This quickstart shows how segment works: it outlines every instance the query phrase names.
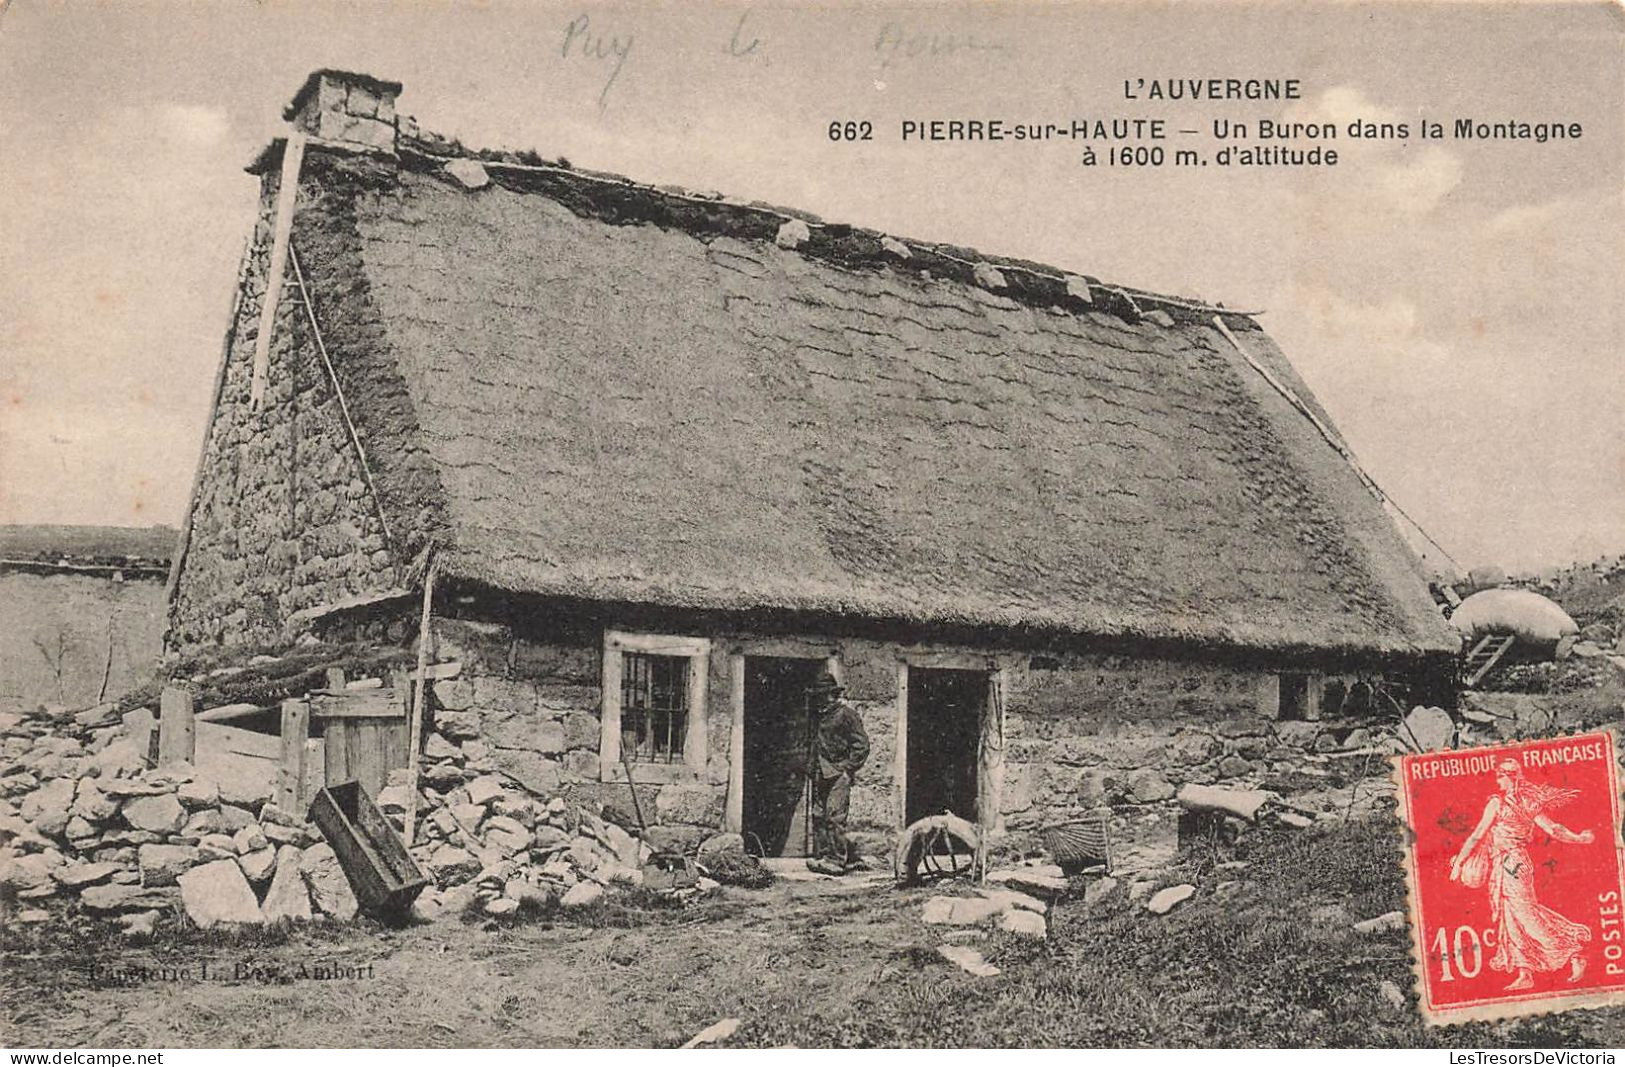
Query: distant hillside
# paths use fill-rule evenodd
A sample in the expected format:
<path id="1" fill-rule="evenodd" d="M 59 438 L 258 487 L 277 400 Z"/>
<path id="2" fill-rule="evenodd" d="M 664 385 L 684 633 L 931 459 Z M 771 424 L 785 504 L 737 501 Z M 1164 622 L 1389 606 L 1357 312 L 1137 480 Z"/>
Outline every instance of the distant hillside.
<path id="1" fill-rule="evenodd" d="M 76 560 L 148 560 L 166 562 L 172 557 L 178 534 L 175 528 L 163 525 L 141 528 L 127 527 L 60 525 L 0 525 L 0 559 L 51 560 L 66 558 Z"/>

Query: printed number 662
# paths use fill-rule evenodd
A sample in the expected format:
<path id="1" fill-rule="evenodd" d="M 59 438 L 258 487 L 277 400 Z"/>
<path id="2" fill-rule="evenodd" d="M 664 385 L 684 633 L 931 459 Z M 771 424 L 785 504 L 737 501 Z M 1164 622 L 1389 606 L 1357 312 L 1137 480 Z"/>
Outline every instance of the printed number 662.
<path id="1" fill-rule="evenodd" d="M 830 123 L 828 129 L 828 138 L 832 141 L 869 141 L 873 139 L 873 132 L 872 122 L 866 120 L 862 121 L 835 121 Z"/>

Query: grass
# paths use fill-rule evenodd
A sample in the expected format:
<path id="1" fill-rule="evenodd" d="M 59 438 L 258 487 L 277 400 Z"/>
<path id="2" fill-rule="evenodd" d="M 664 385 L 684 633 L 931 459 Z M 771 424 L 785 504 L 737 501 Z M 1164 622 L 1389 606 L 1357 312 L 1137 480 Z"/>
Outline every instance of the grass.
<path id="1" fill-rule="evenodd" d="M 1199 895 L 1160 919 L 1118 895 L 1089 910 L 1076 897 L 1057 904 L 1049 942 L 995 937 L 983 951 L 1004 973 L 991 981 L 944 973 L 934 954 L 912 950 L 898 954 L 898 980 L 876 985 L 838 1017 L 823 1016 L 814 1006 L 749 1022 L 737 1039 L 751 1045 L 1136 1046 L 1364 1046 L 1441 1047 L 1613 1045 L 1625 1037 L 1625 1010 L 1568 1013 L 1502 1023 L 1429 1030 L 1413 1009 L 1395 1011 L 1376 992 L 1384 978 L 1409 991 L 1411 983 L 1407 932 L 1361 937 L 1350 930 L 1351 922 L 1403 907 L 1403 887 L 1397 861 L 1397 828 L 1391 817 L 1354 824 L 1332 835 L 1256 836 L 1241 848 L 1251 867 L 1239 873 L 1213 871 L 1213 857 L 1189 856 L 1157 884 L 1197 883 Z M 1224 902 L 1211 895 L 1220 878 L 1246 878 L 1251 888 Z"/>
<path id="2" fill-rule="evenodd" d="M 681 900 L 629 889 L 577 910 L 542 903 L 504 919 L 397 930 L 368 923 L 227 933 L 166 922 L 151 945 L 125 948 L 111 923 L 80 914 L 0 936 L 0 1033 L 17 1032 L 26 1044 L 127 1043 L 186 1047 L 354 1045 L 674 1045 L 724 1016 L 744 1020 L 727 1044 L 761 1046 L 1204 1046 L 1593 1047 L 1625 1044 L 1625 1010 L 1579 1011 L 1496 1024 L 1427 1029 L 1412 1006 L 1395 1010 L 1377 992 L 1384 979 L 1410 990 L 1409 939 L 1404 930 L 1361 938 L 1350 924 L 1403 906 L 1397 827 L 1388 815 L 1327 832 L 1256 831 L 1235 846 L 1247 869 L 1220 871 L 1212 849 L 1188 853 L 1152 887 L 1189 881 L 1199 892 L 1168 915 L 1154 918 L 1122 891 L 1089 908 L 1076 895 L 1053 906 L 1050 940 L 1037 942 L 994 934 L 974 943 L 1003 971 L 996 979 L 974 979 L 937 956 L 942 931 L 919 922 L 920 905 L 943 886 L 912 890 L 787 882 L 760 893 L 730 892 Z M 317 959 L 376 965 L 377 978 L 358 982 L 201 982 L 106 988 L 74 972 L 86 962 L 189 963 L 201 957 L 288 970 Z M 1213 889 L 1223 879 L 1244 882 L 1243 892 L 1221 900 Z"/>

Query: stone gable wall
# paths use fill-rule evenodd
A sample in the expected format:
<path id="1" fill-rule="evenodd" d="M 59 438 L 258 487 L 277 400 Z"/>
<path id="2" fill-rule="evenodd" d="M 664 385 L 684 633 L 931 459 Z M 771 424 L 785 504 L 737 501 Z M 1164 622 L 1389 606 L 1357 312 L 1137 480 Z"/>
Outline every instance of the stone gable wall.
<path id="1" fill-rule="evenodd" d="M 168 649 L 184 652 L 203 646 L 271 644 L 290 637 L 290 616 L 298 611 L 396 584 L 395 564 L 332 387 L 309 328 L 291 266 L 287 269 L 270 349 L 269 374 L 261 411 L 254 412 L 250 403 L 255 343 L 270 257 L 277 176 L 263 179 L 260 209 L 230 343 L 218 406 L 210 427 L 186 555 L 169 616 Z"/>

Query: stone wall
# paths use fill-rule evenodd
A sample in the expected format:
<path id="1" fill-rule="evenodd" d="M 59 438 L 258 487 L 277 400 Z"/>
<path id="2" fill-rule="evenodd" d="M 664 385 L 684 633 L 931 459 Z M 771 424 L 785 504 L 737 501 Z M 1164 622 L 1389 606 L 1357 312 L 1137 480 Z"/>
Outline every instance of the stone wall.
<path id="1" fill-rule="evenodd" d="M 1128 839 L 1171 835 L 1177 787 L 1189 782 L 1256 786 L 1298 770 L 1352 729 L 1346 725 L 1276 721 L 1270 712 L 1274 674 L 1205 662 L 1089 652 L 1014 653 L 1008 650 L 928 647 L 849 637 L 807 636 L 805 647 L 838 649 L 851 704 L 858 710 L 871 737 L 872 754 L 853 785 L 851 826 L 873 851 L 899 826 L 899 795 L 895 781 L 899 663 L 922 656 L 956 654 L 973 663 L 997 663 L 1003 672 L 1006 717 L 998 822 L 1004 841 L 1017 849 L 1035 846 L 1037 827 L 1090 812 L 1111 811 L 1119 834 Z M 559 795 L 592 811 L 605 804 L 630 816 L 632 799 L 624 782 L 602 782 L 599 749 L 603 623 L 583 619 L 542 628 L 437 619 L 435 658 L 462 662 L 460 677 L 434 685 L 436 723 L 443 734 L 457 739 L 473 771 L 503 771 L 541 795 Z M 690 848 L 724 828 L 732 721 L 732 655 L 755 647 L 756 635 L 664 627 L 657 632 L 709 637 L 712 642 L 707 701 L 707 765 L 698 779 L 642 783 L 637 791 L 655 848 Z M 1349 743 L 1366 743 L 1365 731 L 1355 731 Z"/>
<path id="2" fill-rule="evenodd" d="M 168 648 L 185 652 L 201 646 L 267 644 L 287 639 L 293 613 L 396 584 L 395 564 L 330 381 L 310 331 L 291 266 L 286 270 L 270 349 L 269 374 L 261 411 L 252 410 L 250 398 L 256 335 L 269 265 L 277 174 L 263 177 L 260 210 L 229 342 L 220 396 L 208 436 L 181 579 L 169 615 Z"/>

